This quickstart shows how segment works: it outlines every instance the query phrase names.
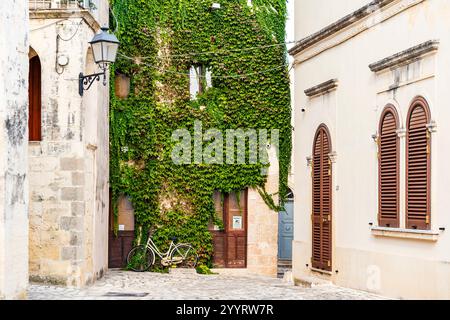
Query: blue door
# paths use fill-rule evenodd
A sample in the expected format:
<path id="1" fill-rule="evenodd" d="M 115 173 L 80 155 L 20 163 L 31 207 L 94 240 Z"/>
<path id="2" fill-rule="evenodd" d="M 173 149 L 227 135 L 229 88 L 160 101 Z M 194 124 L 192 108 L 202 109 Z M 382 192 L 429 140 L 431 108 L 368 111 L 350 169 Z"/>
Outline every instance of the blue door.
<path id="1" fill-rule="evenodd" d="M 292 247 L 294 226 L 293 222 L 294 200 L 291 192 L 289 199 L 285 204 L 285 211 L 279 212 L 279 225 L 278 248 L 278 256 L 279 260 L 285 260 L 292 261 Z"/>

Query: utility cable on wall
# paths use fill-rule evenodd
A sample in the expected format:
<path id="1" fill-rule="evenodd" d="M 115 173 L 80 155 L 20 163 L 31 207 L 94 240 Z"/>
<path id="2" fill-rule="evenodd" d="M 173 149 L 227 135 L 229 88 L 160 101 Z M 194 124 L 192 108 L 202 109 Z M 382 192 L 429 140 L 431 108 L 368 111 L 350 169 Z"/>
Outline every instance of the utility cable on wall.
<path id="1" fill-rule="evenodd" d="M 234 78 L 245 78 L 249 76 L 266 73 L 270 71 L 278 70 L 282 69 L 286 67 L 286 65 L 282 65 L 277 67 L 266 69 L 265 70 L 256 72 L 239 75 L 219 76 L 217 76 L 211 75 L 211 78 L 221 79 Z M 180 75 L 184 76 L 188 76 L 189 78 L 193 78 L 187 73 L 178 72 L 170 70 L 166 70 L 157 66 L 148 63 L 142 62 L 140 62 L 136 64 L 140 64 L 148 66 L 162 73 L 168 73 Z M 119 52 L 119 56 L 123 58 L 127 59 L 136 63 L 136 59 L 125 55 Z M 199 78 L 206 78 L 206 76 L 202 75 L 198 75 Z"/>
<path id="2" fill-rule="evenodd" d="M 55 66 L 55 70 L 60 76 L 64 71 L 64 65 L 60 65 L 60 60 L 59 62 L 60 56 L 60 41 L 68 42 L 72 40 L 75 37 L 79 30 L 83 22 L 82 18 L 79 23 L 77 25 L 76 29 L 73 33 L 69 38 L 62 38 L 58 31 L 57 33 L 56 40 L 56 51 Z"/>

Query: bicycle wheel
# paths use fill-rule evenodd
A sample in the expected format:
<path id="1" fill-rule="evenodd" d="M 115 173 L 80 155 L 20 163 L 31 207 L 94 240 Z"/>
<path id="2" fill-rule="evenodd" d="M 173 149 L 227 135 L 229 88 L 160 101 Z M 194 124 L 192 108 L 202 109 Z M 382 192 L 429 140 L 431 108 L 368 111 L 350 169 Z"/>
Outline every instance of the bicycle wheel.
<path id="1" fill-rule="evenodd" d="M 152 250 L 149 250 L 145 245 L 141 245 L 132 249 L 129 253 L 127 257 L 127 268 L 133 271 L 138 272 L 144 272 L 150 269 L 154 262 L 154 254 Z"/>
<path id="2" fill-rule="evenodd" d="M 184 244 L 180 244 L 175 247 L 171 254 L 171 260 L 172 264 L 179 266 L 177 267 L 186 268 L 194 268 L 197 266 L 198 260 L 198 255 L 195 249 L 190 245 Z"/>

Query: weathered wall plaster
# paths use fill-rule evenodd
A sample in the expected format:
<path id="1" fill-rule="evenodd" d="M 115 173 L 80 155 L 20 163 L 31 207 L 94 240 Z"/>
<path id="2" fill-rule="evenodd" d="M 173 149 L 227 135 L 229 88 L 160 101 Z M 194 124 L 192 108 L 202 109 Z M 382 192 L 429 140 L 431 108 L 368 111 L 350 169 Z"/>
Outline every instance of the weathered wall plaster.
<path id="1" fill-rule="evenodd" d="M 0 299 L 25 298 L 28 281 L 28 192 L 27 153 L 28 129 L 27 125 L 28 109 L 28 0 L 1 0 L 0 5 Z"/>
<path id="2" fill-rule="evenodd" d="M 97 31 L 86 22 L 93 18 L 99 26 L 107 24 L 108 10 L 107 1 L 97 1 L 98 10 L 92 12 L 75 12 L 63 22 L 58 16 L 31 15 L 30 45 L 39 56 L 42 66 L 42 141 L 29 143 L 30 199 L 30 278 L 34 281 L 47 282 L 72 286 L 81 286 L 90 283 L 103 275 L 107 268 L 108 237 L 109 165 L 109 123 L 108 119 L 109 87 L 97 82 L 81 97 L 78 93 L 78 76 L 80 72 L 87 74 L 98 72 L 88 43 Z M 56 65 L 56 56 L 66 56 L 69 60 L 67 66 Z M 59 34 L 60 40 L 56 40 Z"/>

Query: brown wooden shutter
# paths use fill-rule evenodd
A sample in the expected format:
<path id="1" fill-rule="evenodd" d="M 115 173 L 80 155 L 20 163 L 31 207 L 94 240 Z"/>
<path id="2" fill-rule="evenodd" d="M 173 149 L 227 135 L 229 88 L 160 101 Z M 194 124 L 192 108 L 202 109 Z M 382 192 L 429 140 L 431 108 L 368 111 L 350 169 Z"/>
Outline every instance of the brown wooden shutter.
<path id="1" fill-rule="evenodd" d="M 382 116 L 380 126 L 379 149 L 379 225 L 383 227 L 388 227 L 397 228 L 400 226 L 399 219 L 399 140 L 397 132 L 398 128 L 398 118 L 393 107 L 387 107 Z"/>
<path id="2" fill-rule="evenodd" d="M 431 143 L 431 136 L 426 125 L 429 123 L 429 111 L 427 103 L 423 98 L 419 98 L 412 105 L 408 115 L 407 150 L 407 183 L 406 224 L 407 228 L 427 230 L 431 228 L 430 203 L 430 177 Z"/>
<path id="3" fill-rule="evenodd" d="M 314 144 L 313 171 L 313 200 L 312 231 L 313 235 L 312 240 L 312 266 L 315 268 L 330 271 L 332 270 L 332 165 L 329 156 L 331 152 L 331 143 L 328 132 L 325 126 L 321 126 L 318 130 Z"/>
<path id="4" fill-rule="evenodd" d="M 29 141 L 41 141 L 41 64 L 38 56 L 35 56 L 29 60 Z"/>
<path id="5" fill-rule="evenodd" d="M 319 133 L 316 138 L 314 147 L 313 168 L 313 212 L 312 221 L 313 227 L 312 234 L 313 232 L 312 243 L 312 264 L 313 268 L 321 269 L 321 160 L 322 138 L 322 134 Z"/>

